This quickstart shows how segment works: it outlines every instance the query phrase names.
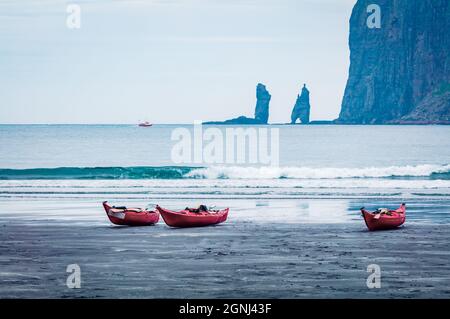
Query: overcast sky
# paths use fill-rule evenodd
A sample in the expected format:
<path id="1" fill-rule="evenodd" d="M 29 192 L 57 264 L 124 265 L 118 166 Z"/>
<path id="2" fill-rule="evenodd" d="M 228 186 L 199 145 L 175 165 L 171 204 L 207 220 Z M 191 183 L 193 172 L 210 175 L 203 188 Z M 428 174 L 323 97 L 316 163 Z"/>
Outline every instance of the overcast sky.
<path id="1" fill-rule="evenodd" d="M 148 120 L 154 123 L 191 123 L 195 120 L 222 120 L 242 115 L 253 116 L 256 101 L 255 90 L 258 82 L 264 83 L 272 95 L 269 122 L 274 123 L 289 122 L 292 108 L 303 83 L 311 90 L 312 119 L 335 119 L 338 115 L 347 77 L 349 61 L 348 40 L 348 22 L 355 0 L 116 0 L 67 1 L 55 0 L 0 0 L 0 123 L 135 123 L 141 120 Z M 68 2 L 81 5 L 81 29 L 69 29 L 66 25 Z"/>

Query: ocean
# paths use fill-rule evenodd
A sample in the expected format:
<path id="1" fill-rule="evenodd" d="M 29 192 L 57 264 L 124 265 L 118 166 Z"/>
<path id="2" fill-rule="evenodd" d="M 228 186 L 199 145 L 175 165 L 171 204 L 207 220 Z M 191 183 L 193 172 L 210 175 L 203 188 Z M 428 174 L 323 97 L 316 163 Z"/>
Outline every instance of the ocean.
<path id="1" fill-rule="evenodd" d="M 172 131 L 180 127 L 192 130 L 192 125 L 155 125 L 149 129 L 130 125 L 1 125 L 0 133 L 0 199 L 5 207 L 18 201 L 37 200 L 47 203 L 63 200 L 81 200 L 122 202 L 133 201 L 143 205 L 166 201 L 172 206 L 205 203 L 214 205 L 219 201 L 253 200 L 255 210 L 269 200 L 289 200 L 293 203 L 306 199 L 325 200 L 341 200 L 334 211 L 341 211 L 340 220 L 349 220 L 342 217 L 350 211 L 371 202 L 373 207 L 415 201 L 433 204 L 436 210 L 445 209 L 445 214 L 439 213 L 439 221 L 432 212 L 416 217 L 438 223 L 450 220 L 447 202 L 450 192 L 450 126 L 336 126 L 332 125 L 300 126 L 275 125 L 279 132 L 279 166 L 193 164 L 189 165 L 176 165 L 171 159 L 171 151 L 176 142 L 171 140 Z M 319 218 L 316 207 L 310 222 L 327 222 L 327 218 Z M 291 208 L 293 216 L 299 208 L 294 203 Z"/>

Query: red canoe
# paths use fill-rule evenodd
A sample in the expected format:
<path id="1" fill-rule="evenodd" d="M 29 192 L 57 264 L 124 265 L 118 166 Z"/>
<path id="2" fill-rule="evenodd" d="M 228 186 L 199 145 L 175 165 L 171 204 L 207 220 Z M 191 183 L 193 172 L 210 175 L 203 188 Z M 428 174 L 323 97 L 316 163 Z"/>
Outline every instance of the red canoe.
<path id="1" fill-rule="evenodd" d="M 149 211 L 138 208 L 112 207 L 105 201 L 103 205 L 109 219 L 112 223 L 117 225 L 140 226 L 147 226 L 152 225 L 157 223 L 159 219 L 159 213 L 155 211 Z"/>
<path id="2" fill-rule="evenodd" d="M 406 215 L 406 206 L 404 203 L 396 210 L 389 210 L 387 214 L 382 214 L 375 212 L 369 212 L 362 208 L 361 209 L 362 214 L 364 218 L 366 225 L 370 231 L 379 230 L 393 229 L 398 227 L 405 223 Z"/>
<path id="3" fill-rule="evenodd" d="M 173 227 L 183 228 L 186 227 L 199 227 L 212 225 L 221 223 L 226 221 L 229 211 L 229 207 L 223 210 L 217 211 L 210 211 L 194 212 L 186 209 L 178 212 L 165 209 L 157 205 L 156 208 L 159 212 L 167 225 Z"/>

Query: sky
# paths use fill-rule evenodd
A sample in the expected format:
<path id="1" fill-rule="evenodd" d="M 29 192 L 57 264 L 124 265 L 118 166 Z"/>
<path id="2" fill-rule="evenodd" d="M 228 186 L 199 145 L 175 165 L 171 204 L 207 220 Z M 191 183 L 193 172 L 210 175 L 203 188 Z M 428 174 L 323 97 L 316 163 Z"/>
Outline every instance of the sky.
<path id="1" fill-rule="evenodd" d="M 348 23 L 355 0 L 82 0 L 0 0 L 0 124 L 23 123 L 84 123 L 88 124 L 131 123 L 147 120 L 153 123 L 192 123 L 196 121 L 224 120 L 242 115 L 253 116 L 256 99 L 256 85 L 260 82 L 265 84 L 272 96 L 269 123 L 288 123 L 298 93 L 305 82 L 310 91 L 312 120 L 330 120 L 338 117 L 348 74 L 349 60 L 348 37 Z M 78 4 L 81 9 L 81 24 L 79 29 L 68 29 L 66 22 L 69 15 L 66 11 L 68 4 Z"/>

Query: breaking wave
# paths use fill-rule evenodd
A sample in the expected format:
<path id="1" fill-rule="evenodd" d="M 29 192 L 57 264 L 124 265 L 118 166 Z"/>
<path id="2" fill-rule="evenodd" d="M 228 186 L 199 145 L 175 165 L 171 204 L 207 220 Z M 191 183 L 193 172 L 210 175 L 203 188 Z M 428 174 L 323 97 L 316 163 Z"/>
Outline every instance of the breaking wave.
<path id="1" fill-rule="evenodd" d="M 69 179 L 92 180 L 155 179 L 336 179 L 369 178 L 417 178 L 450 180 L 450 164 L 442 165 L 437 165 L 423 164 L 425 165 L 354 168 L 338 168 L 326 167 L 322 168 L 302 167 L 247 167 L 225 166 L 200 167 L 175 166 L 153 167 L 74 167 L 19 169 L 0 169 L 0 180 L 60 180 Z"/>
<path id="2" fill-rule="evenodd" d="M 446 179 L 450 179 L 450 165 L 420 165 L 416 166 L 402 166 L 380 167 L 358 168 L 327 168 L 291 167 L 262 167 L 258 168 L 252 167 L 214 167 L 198 169 L 194 169 L 184 176 L 188 177 L 214 179 L 281 179 L 285 178 L 290 179 L 332 179 L 355 178 L 378 178 L 401 177 L 422 177 Z"/>

